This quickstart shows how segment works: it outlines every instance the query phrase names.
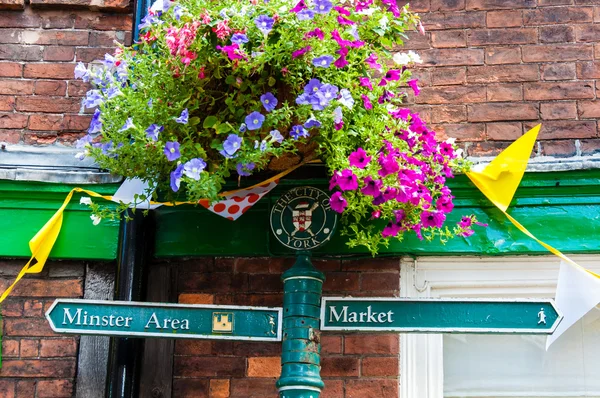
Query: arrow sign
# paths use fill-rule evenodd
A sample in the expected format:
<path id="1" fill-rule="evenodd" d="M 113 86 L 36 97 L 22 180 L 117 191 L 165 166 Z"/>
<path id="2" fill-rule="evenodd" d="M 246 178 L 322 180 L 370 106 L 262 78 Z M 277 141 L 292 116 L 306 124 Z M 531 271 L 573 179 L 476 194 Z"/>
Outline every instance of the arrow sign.
<path id="1" fill-rule="evenodd" d="M 562 315 L 556 307 L 553 300 L 505 299 L 413 299 L 391 298 L 354 298 L 326 297 L 322 299 L 321 314 L 321 330 L 327 331 L 413 332 L 420 333 L 485 333 L 551 334 L 562 319 Z"/>
<path id="2" fill-rule="evenodd" d="M 156 337 L 206 339 L 267 341 L 281 341 L 282 329 L 282 308 L 209 305 L 189 305 L 137 302 L 118 302 L 91 300 L 57 299 L 45 314 L 53 331 L 59 333 L 101 335 L 114 335 L 128 337 Z"/>

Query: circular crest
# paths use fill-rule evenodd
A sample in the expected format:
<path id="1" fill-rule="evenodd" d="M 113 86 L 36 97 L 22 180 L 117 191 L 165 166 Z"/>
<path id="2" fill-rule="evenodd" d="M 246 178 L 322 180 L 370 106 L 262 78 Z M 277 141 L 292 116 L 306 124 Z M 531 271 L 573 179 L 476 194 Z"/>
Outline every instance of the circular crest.
<path id="1" fill-rule="evenodd" d="M 329 240 L 334 232 L 337 220 L 337 213 L 332 210 L 330 204 L 330 197 L 324 192 L 318 189 L 304 186 L 292 189 L 281 196 L 272 208 L 270 221 L 273 234 L 283 246 L 296 250 L 311 250 L 321 246 Z"/>

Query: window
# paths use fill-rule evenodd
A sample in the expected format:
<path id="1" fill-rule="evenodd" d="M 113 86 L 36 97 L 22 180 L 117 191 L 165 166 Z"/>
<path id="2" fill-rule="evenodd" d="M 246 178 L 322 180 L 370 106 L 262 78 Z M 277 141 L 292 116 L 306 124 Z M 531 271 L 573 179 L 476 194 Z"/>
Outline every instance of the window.
<path id="1" fill-rule="evenodd" d="M 429 335 L 401 334 L 401 397 L 416 398 L 490 398 L 503 397 L 524 398 L 559 397 L 563 398 L 582 397 L 600 397 L 600 310 L 592 311 L 550 347 L 549 351 L 545 352 L 545 335 Z M 554 296 L 560 261 L 555 257 L 523 257 L 488 258 L 454 257 L 407 259 L 402 262 L 401 295 L 409 297 L 465 297 L 545 298 Z M 600 270 L 600 256 L 576 257 L 579 263 L 595 271 Z"/>

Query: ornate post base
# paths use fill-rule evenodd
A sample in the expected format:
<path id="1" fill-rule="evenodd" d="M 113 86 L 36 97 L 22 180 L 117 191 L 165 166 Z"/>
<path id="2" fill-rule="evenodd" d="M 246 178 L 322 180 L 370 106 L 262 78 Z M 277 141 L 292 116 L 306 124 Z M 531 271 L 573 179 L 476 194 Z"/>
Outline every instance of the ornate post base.
<path id="1" fill-rule="evenodd" d="M 324 385 L 320 375 L 320 333 L 319 329 L 320 317 L 320 305 L 323 283 L 325 279 L 324 274 L 314 268 L 307 252 L 300 252 L 293 267 L 284 273 L 282 277 L 284 285 L 283 335 L 282 358 L 282 371 L 281 376 L 276 385 L 279 390 L 280 398 L 318 398 Z"/>

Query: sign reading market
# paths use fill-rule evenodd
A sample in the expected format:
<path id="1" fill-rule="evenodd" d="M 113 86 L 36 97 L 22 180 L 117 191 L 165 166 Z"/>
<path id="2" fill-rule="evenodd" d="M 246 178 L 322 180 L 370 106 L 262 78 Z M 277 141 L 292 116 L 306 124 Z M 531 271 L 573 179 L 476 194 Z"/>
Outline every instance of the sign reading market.
<path id="1" fill-rule="evenodd" d="M 282 308 L 212 305 L 189 305 L 135 302 L 129 302 L 65 299 L 56 299 L 45 315 L 52 329 L 57 333 L 124 336 L 129 337 L 152 337 L 267 341 L 281 341 L 282 329 Z"/>

